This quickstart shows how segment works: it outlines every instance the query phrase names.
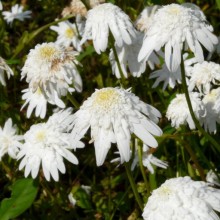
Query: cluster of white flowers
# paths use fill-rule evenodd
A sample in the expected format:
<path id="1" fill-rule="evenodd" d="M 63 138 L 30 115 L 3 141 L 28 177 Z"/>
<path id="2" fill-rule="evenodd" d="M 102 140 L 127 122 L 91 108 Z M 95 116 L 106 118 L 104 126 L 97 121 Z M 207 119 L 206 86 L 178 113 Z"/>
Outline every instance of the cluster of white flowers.
<path id="1" fill-rule="evenodd" d="M 89 4 L 91 8 L 88 12 L 85 6 L 80 0 L 75 0 L 62 12 L 63 16 L 70 14 L 75 14 L 75 24 L 65 20 L 49 28 L 59 34 L 55 42 L 46 42 L 37 44 L 29 53 L 21 71 L 21 79 L 25 79 L 28 85 L 23 91 L 21 112 L 27 107 L 26 115 L 28 119 L 35 110 L 35 117 L 45 118 L 47 113 L 47 103 L 54 105 L 64 110 L 57 109 L 46 121 L 34 124 L 22 135 L 18 135 L 16 126 L 13 126 L 11 117 L 6 121 L 4 127 L 0 129 L 0 161 L 6 153 L 11 157 L 19 161 L 19 170 L 24 169 L 24 177 L 30 175 L 35 179 L 42 169 L 46 181 L 59 180 L 59 172 L 64 174 L 66 170 L 64 158 L 73 164 L 78 165 L 79 161 L 72 151 L 86 146 L 81 140 L 90 129 L 91 137 L 89 144 L 93 143 L 95 150 L 96 165 L 100 167 L 104 163 L 108 153 L 113 146 L 117 146 L 119 158 L 112 160 L 121 164 L 131 159 L 131 171 L 141 162 L 153 175 L 155 166 L 165 169 L 168 167 L 168 163 L 159 159 L 151 153 L 159 146 L 156 137 L 162 136 L 162 130 L 158 125 L 161 114 L 156 108 L 142 101 L 128 89 L 116 87 L 109 87 L 98 89 L 72 114 L 72 108 L 63 109 L 67 106 L 62 98 L 76 91 L 82 92 L 82 80 L 76 66 L 80 65 L 77 57 L 83 50 L 86 41 L 92 40 L 95 51 L 99 54 L 106 51 L 108 46 L 111 47 L 109 58 L 113 74 L 118 78 L 139 77 L 145 72 L 147 63 L 152 71 L 162 65 L 162 69 L 151 72 L 149 79 L 156 79 L 152 87 L 157 87 L 162 81 L 164 91 L 168 86 L 172 89 L 182 82 L 180 63 L 184 62 L 190 99 L 195 116 L 208 133 L 217 132 L 217 123 L 220 123 L 220 88 L 218 88 L 220 79 L 220 65 L 210 61 L 204 61 L 202 46 L 210 52 L 219 51 L 218 39 L 213 33 L 213 27 L 209 25 L 203 12 L 195 5 L 188 3 L 180 5 L 176 4 L 146 7 L 138 17 L 134 26 L 127 14 L 117 6 L 111 3 L 107 3 L 103 0 L 90 0 Z M 159 188 L 153 191 L 143 211 L 143 218 L 147 220 L 195 219 L 207 220 L 215 220 L 220 219 L 214 211 L 220 211 L 220 190 L 211 187 L 211 183 L 217 183 L 216 176 L 212 173 L 208 173 L 207 179 L 210 183 L 194 181 L 187 177 L 181 177 L 168 180 Z M 171 126 L 178 128 L 182 125 L 188 124 L 191 129 L 195 129 L 195 124 L 189 110 L 185 94 L 176 94 L 175 98 L 171 100 L 165 116 L 171 121 Z M 30 17 L 31 11 L 23 11 L 23 6 L 13 5 L 11 12 L 5 11 L 1 13 L 8 24 L 12 24 L 15 19 L 22 21 Z M 6 85 L 4 73 L 9 78 L 13 73 L 2 57 L 0 59 L 0 81 L 2 85 Z M 74 207 L 76 201 L 71 192 L 68 197 L 70 202 Z M 138 149 L 140 142 L 142 149 L 142 159 L 138 153 Z M 134 140 L 134 150 L 131 146 L 131 140 Z M 186 50 L 190 55 L 181 53 Z M 0 10 L 2 10 L 2 5 L 0 0 Z M 90 188 L 84 190 L 89 192 Z"/>
<path id="2" fill-rule="evenodd" d="M 189 220 L 194 219 L 199 220 L 219 220 L 218 215 L 213 210 L 220 212 L 220 190 L 214 188 L 208 183 L 201 181 L 194 181 L 189 177 L 180 177 L 167 180 L 157 189 L 153 191 L 151 196 L 150 196 L 146 205 L 144 209 L 143 216 L 144 220 L 179 220 L 177 219 L 185 220 Z"/>

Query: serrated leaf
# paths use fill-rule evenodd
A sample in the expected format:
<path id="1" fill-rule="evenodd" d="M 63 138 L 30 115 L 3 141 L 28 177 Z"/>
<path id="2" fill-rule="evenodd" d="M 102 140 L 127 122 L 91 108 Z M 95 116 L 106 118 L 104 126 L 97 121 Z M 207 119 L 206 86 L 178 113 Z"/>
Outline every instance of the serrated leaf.
<path id="1" fill-rule="evenodd" d="M 37 192 L 38 188 L 36 182 L 32 179 L 27 179 L 29 178 L 25 179 L 22 179 L 18 180 L 12 185 L 12 189 L 11 198 L 6 198 L 2 200 L 0 208 L 0 218 L 1 220 L 5 220 L 12 219 L 18 216 L 31 206 L 37 194 Z"/>

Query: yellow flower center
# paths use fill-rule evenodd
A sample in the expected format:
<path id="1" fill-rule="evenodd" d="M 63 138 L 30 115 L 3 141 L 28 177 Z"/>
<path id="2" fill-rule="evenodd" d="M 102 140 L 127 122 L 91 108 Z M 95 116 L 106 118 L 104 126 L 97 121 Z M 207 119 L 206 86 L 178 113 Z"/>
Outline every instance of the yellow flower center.
<path id="1" fill-rule="evenodd" d="M 167 199 L 169 196 L 170 195 L 173 193 L 171 189 L 170 188 L 166 186 L 164 186 L 160 187 L 157 191 L 158 195 L 164 199 Z"/>
<path id="2" fill-rule="evenodd" d="M 180 8 L 178 6 L 174 5 L 173 6 L 169 8 L 169 13 L 173 15 L 179 15 L 181 12 Z"/>
<path id="3" fill-rule="evenodd" d="M 73 29 L 71 28 L 67 28 L 65 31 L 65 36 L 70 39 L 72 39 L 74 37 L 75 33 Z"/>
<path id="4" fill-rule="evenodd" d="M 56 50 L 58 49 L 50 45 L 46 45 L 40 48 L 39 49 L 39 54 L 42 60 L 43 59 L 49 61 L 51 61 L 56 58 L 56 57 L 59 52 L 60 51 Z"/>
<path id="5" fill-rule="evenodd" d="M 100 90 L 95 93 L 94 105 L 97 106 L 103 110 L 105 110 L 107 111 L 119 101 L 117 100 L 121 97 L 120 96 L 116 89 L 112 88 L 105 88 Z"/>
<path id="6" fill-rule="evenodd" d="M 43 142 L 46 138 L 46 134 L 45 131 L 41 130 L 42 131 L 38 131 L 35 137 L 37 138 L 35 139 L 39 142 Z"/>

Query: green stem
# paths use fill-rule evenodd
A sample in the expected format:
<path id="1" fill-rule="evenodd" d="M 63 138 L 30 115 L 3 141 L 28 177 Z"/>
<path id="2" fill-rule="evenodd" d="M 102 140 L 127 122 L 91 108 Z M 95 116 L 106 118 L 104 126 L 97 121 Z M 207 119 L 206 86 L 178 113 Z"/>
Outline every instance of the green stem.
<path id="1" fill-rule="evenodd" d="M 67 95 L 68 100 L 73 104 L 73 106 L 77 109 L 79 109 L 80 105 L 74 97 L 69 93 Z"/>
<path id="2" fill-rule="evenodd" d="M 145 186 L 147 190 L 147 198 L 149 197 L 150 193 L 150 189 L 148 181 L 146 175 L 144 168 L 142 159 L 143 155 L 143 149 L 139 144 L 138 146 L 138 150 L 139 164 L 142 176 L 144 180 Z"/>
<path id="3" fill-rule="evenodd" d="M 129 163 L 125 163 L 125 167 L 128 178 L 132 189 L 136 200 L 142 212 L 143 208 L 143 204 L 137 190 L 137 186 L 136 186 L 132 175 L 131 172 L 130 168 Z"/>
<path id="4" fill-rule="evenodd" d="M 114 56 L 119 70 L 121 79 L 120 78 L 121 81 L 121 83 L 124 87 L 125 85 L 125 78 L 121 67 L 117 52 L 114 44 L 113 39 L 111 43 L 111 44 L 113 51 Z M 112 36 L 111 38 L 113 38 Z"/>
<path id="5" fill-rule="evenodd" d="M 190 99 L 190 98 L 186 82 L 186 78 L 184 65 L 183 56 L 181 59 L 181 72 L 182 80 L 183 90 L 185 94 L 186 99 L 189 109 L 190 113 L 195 124 L 198 130 L 211 142 L 216 149 L 220 152 L 220 146 L 213 137 L 208 134 L 202 127 L 196 117 L 194 113 Z"/>
<path id="6" fill-rule="evenodd" d="M 184 147 L 188 152 L 192 159 L 192 160 L 194 163 L 198 171 L 200 176 L 203 181 L 207 181 L 206 180 L 203 168 L 201 167 L 197 159 L 196 155 L 192 149 L 190 145 L 189 145 L 185 142 L 183 140 L 179 140 L 181 143 L 182 141 L 182 143 Z"/>

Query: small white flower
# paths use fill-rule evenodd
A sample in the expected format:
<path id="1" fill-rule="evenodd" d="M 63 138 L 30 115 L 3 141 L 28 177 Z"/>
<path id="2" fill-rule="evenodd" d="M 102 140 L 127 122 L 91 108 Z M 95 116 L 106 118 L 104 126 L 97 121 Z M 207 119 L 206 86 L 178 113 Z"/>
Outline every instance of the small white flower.
<path id="1" fill-rule="evenodd" d="M 220 187 L 220 182 L 218 176 L 212 171 L 214 170 L 210 170 L 207 174 L 206 177 L 206 181 L 219 187 Z M 218 174 L 219 176 L 219 173 Z"/>
<path id="2" fill-rule="evenodd" d="M 146 64 L 145 60 L 138 62 L 137 57 L 138 54 L 141 47 L 142 42 L 143 38 L 143 34 L 139 33 L 136 38 L 132 40 L 132 44 L 128 45 L 123 43 L 122 47 L 117 46 L 117 44 L 115 44 L 116 51 L 118 56 L 119 62 L 124 76 L 127 78 L 128 76 L 127 66 L 132 76 L 136 77 L 140 77 L 143 72 L 144 72 L 146 68 Z M 112 67 L 113 74 L 116 75 L 117 78 L 121 78 L 119 69 L 112 49 L 111 50 L 109 57 Z M 151 69 L 154 69 L 154 65 L 160 63 L 160 61 L 158 57 L 157 57 L 155 53 L 152 53 L 148 61 L 147 62 Z"/>
<path id="3" fill-rule="evenodd" d="M 151 196 L 149 198 L 142 215 L 144 220 L 193 220 L 219 220 L 218 215 L 213 210 L 220 212 L 220 190 L 211 187 L 208 183 L 201 181 L 194 181 L 189 177 L 181 177 L 168 180 L 157 189 L 153 191 Z"/>
<path id="4" fill-rule="evenodd" d="M 22 78 L 26 77 L 26 82 L 29 83 L 29 87 L 34 94 L 38 88 L 43 92 L 48 101 L 50 101 L 54 103 L 61 108 L 65 108 L 65 105 L 61 99 L 60 100 L 61 96 L 65 96 L 68 92 L 72 92 L 76 90 L 81 93 L 82 89 L 82 80 L 75 65 L 79 63 L 78 62 L 75 57 L 79 52 L 65 50 L 63 47 L 54 43 L 42 43 L 44 44 L 39 44 L 33 49 L 31 49 L 26 61 L 22 69 L 22 73 L 21 74 Z"/>
<path id="5" fill-rule="evenodd" d="M 73 207 L 75 206 L 77 201 L 76 200 L 73 196 L 72 192 L 71 191 L 68 195 L 69 202 L 70 202 Z"/>
<path id="6" fill-rule="evenodd" d="M 191 129 L 195 129 L 195 125 L 189 110 L 187 102 L 185 96 L 185 94 L 177 94 L 176 96 L 171 102 L 168 107 L 166 114 L 166 116 L 171 122 L 172 127 L 179 128 L 180 126 L 181 125 L 185 125 L 187 122 L 190 128 Z M 201 116 L 203 116 L 205 113 L 204 106 L 198 93 L 193 92 L 189 94 L 193 110 L 196 117 L 200 120 Z"/>
<path id="7" fill-rule="evenodd" d="M 112 88 L 110 87 L 97 90 L 88 98 L 74 115 L 74 127 L 72 131 L 72 139 L 80 140 L 85 134 L 87 130 L 91 127 L 91 142 L 94 142 L 97 166 L 102 165 L 111 146 L 111 143 L 116 143 L 120 153 L 121 161 L 128 161 L 130 158 L 130 144 L 131 134 L 133 133 L 147 145 L 153 147 L 157 147 L 158 144 L 153 135 L 160 136 L 162 133 L 161 129 L 155 124 L 161 116 L 160 112 L 153 107 L 139 100 L 140 99 L 128 90 L 117 88 Z"/>
<path id="8" fill-rule="evenodd" d="M 81 187 L 89 196 L 91 193 L 91 186 L 83 185 L 81 185 Z"/>
<path id="9" fill-rule="evenodd" d="M 205 130 L 211 133 L 216 133 L 217 130 L 216 123 L 220 123 L 220 88 L 218 88 L 210 91 L 210 93 L 206 94 L 202 100 L 203 103 L 206 111 L 206 114 L 202 117 L 201 118 L 201 123 L 204 126 Z"/>
<path id="10" fill-rule="evenodd" d="M 152 175 L 154 172 L 153 164 L 154 165 L 158 167 L 166 169 L 168 167 L 168 163 L 159 159 L 154 156 L 153 155 L 150 148 L 146 145 L 145 144 L 143 145 L 142 160 L 143 166 L 147 167 L 147 168 Z M 139 164 L 139 158 L 137 149 L 136 149 L 134 159 L 131 166 L 132 171 L 135 167 L 135 166 Z M 138 144 L 136 140 L 138 139 L 135 139 L 136 148 L 137 148 L 137 144 Z"/>
<path id="11" fill-rule="evenodd" d="M 69 21 L 66 21 L 58 23 L 58 26 L 51 26 L 50 29 L 58 33 L 58 36 L 56 42 L 57 43 L 66 47 L 67 48 L 72 44 L 77 51 L 81 51 L 82 49 L 80 43 L 79 37 L 76 25 L 75 24 L 71 24 Z"/>
<path id="12" fill-rule="evenodd" d="M 78 164 L 78 160 L 70 150 L 74 149 L 79 146 L 74 146 L 70 141 L 70 135 L 71 134 L 67 133 L 72 122 L 71 109 L 66 109 L 65 111 L 61 111 L 52 115 L 46 123 L 41 123 L 33 125 L 30 128 L 24 135 L 24 144 L 22 145 L 17 157 L 18 160 L 21 159 L 19 170 L 23 169 L 25 166 L 25 172 L 24 174 L 26 178 L 31 172 L 32 178 L 36 178 L 40 168 L 41 163 L 42 164 L 43 172 L 45 177 L 47 181 L 50 181 L 50 176 L 52 176 L 55 181 L 59 181 L 59 175 L 58 171 L 65 174 L 66 170 L 63 160 L 63 157 L 74 164 Z M 82 143 L 81 144 L 78 140 L 77 144 L 81 147 Z"/>
<path id="13" fill-rule="evenodd" d="M 196 59 L 201 63 L 204 59 L 203 54 L 202 45 L 209 51 L 214 51 L 214 45 L 218 43 L 218 39 L 213 33 L 213 27 L 207 24 L 207 20 L 201 10 L 196 7 L 191 7 L 182 5 L 174 4 L 170 4 L 161 8 L 157 10 L 150 23 L 148 31 L 146 32 L 142 47 L 139 54 L 138 59 L 140 61 L 144 59 L 148 59 L 153 50 L 158 51 L 165 45 L 165 61 L 168 68 L 172 72 L 176 71 L 179 66 L 181 62 L 181 52 L 185 42 L 187 47 L 188 46 L 195 55 Z"/>
<path id="14" fill-rule="evenodd" d="M 138 30 L 143 31 L 141 32 L 146 32 L 149 28 L 149 26 L 154 15 L 159 8 L 161 8 L 161 6 L 157 5 L 153 5 L 155 6 L 149 6 L 144 8 L 144 9 L 138 17 L 135 23 L 136 26 Z"/>
<path id="15" fill-rule="evenodd" d="M 198 88 L 199 92 L 202 93 L 206 94 L 210 92 L 210 90 L 212 87 L 212 85 L 219 85 L 220 77 L 220 65 L 216 63 L 212 62 L 203 61 L 202 63 L 198 63 L 193 66 L 188 74 L 190 76 L 189 83 L 189 90 L 192 91 L 195 87 Z"/>
<path id="16" fill-rule="evenodd" d="M 13 126 L 11 117 L 5 123 L 4 127 L 2 129 L 0 126 L 0 161 L 7 152 L 9 155 L 9 156 L 15 159 L 21 145 L 21 142 L 19 141 L 23 140 L 23 136 L 21 135 L 17 135 L 17 130 L 16 126 Z"/>
<path id="17" fill-rule="evenodd" d="M 21 21 L 24 21 L 24 19 L 29 18 L 31 18 L 31 15 L 29 14 L 33 13 L 29 10 L 28 10 L 24 12 L 23 11 L 23 6 L 22 6 L 18 4 L 17 4 L 13 6 L 12 5 L 11 11 L 3 11 L 2 13 L 4 17 L 4 18 L 8 24 L 12 24 L 15 19 L 17 19 Z"/>
<path id="18" fill-rule="evenodd" d="M 84 33 L 82 37 L 81 43 L 83 43 L 87 40 L 93 39 L 93 44 L 95 49 L 98 54 L 105 51 L 107 47 L 109 34 L 109 30 L 110 30 L 117 44 L 120 48 L 124 44 L 132 44 L 132 37 L 135 37 L 136 32 L 131 22 L 129 17 L 117 6 L 110 3 L 105 3 L 99 5 L 88 11 L 85 29 Z"/>
<path id="19" fill-rule="evenodd" d="M 0 57 L 0 81 L 3 86 L 6 86 L 5 75 L 4 73 L 6 72 L 8 80 L 10 77 L 10 76 L 14 75 L 13 71 L 12 70 L 7 64 L 4 59 Z"/>

